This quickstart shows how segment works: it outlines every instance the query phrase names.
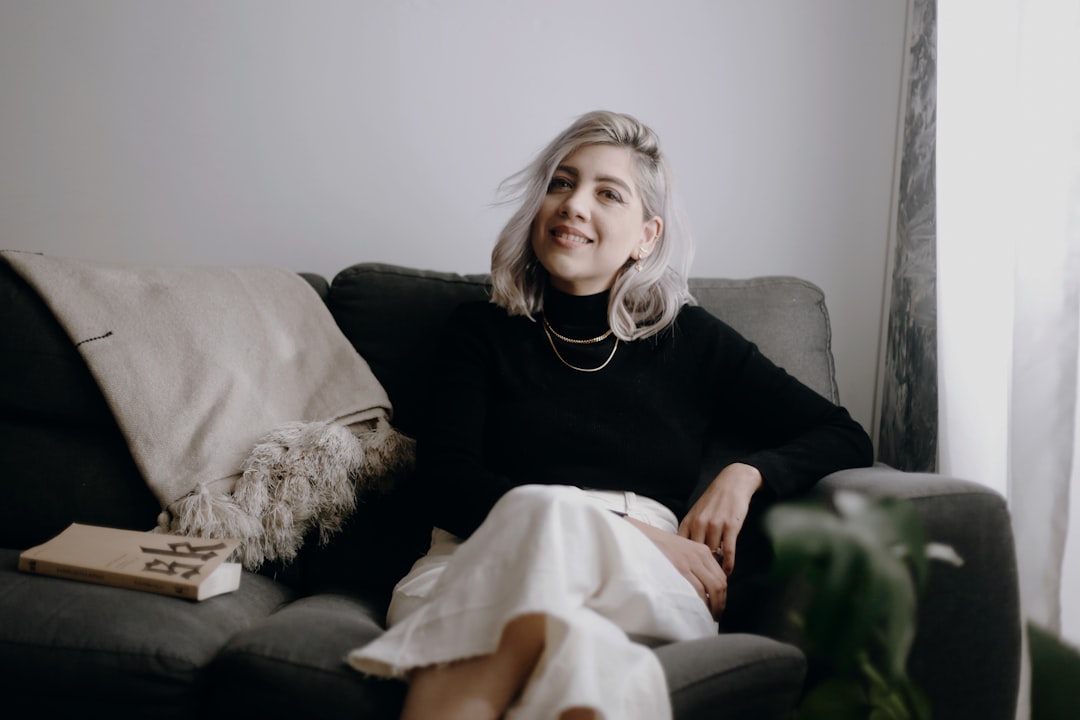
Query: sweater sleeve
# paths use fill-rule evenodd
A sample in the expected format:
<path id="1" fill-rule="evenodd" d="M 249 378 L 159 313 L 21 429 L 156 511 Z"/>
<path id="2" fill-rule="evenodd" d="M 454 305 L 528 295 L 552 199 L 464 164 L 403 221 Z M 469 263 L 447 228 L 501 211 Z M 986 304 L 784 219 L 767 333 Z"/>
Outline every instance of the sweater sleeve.
<path id="1" fill-rule="evenodd" d="M 492 507 L 513 485 L 510 480 L 489 470 L 485 462 L 484 443 L 486 417 L 493 377 L 491 356 L 485 339 L 484 318 L 488 309 L 482 303 L 463 305 L 452 315 L 437 346 L 427 394 L 427 402 L 418 438 L 417 455 L 420 502 L 434 525 L 463 538 L 468 537 L 483 521 Z"/>
<path id="2" fill-rule="evenodd" d="M 765 486 L 779 497 L 789 496 L 810 487 L 827 474 L 843 469 L 868 466 L 873 462 L 872 443 L 867 433 L 850 415 L 846 409 L 833 403 L 799 381 L 762 354 L 757 346 L 720 321 L 716 320 L 720 341 L 714 346 L 719 352 L 716 388 L 717 427 L 744 438 L 748 449 L 735 460 L 755 467 L 761 472 Z"/>

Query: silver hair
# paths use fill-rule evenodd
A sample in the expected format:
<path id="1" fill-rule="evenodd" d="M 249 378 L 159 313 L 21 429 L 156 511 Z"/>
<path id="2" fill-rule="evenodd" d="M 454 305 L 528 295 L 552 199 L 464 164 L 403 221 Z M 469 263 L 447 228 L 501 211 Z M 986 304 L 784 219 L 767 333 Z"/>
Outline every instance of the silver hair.
<path id="1" fill-rule="evenodd" d="M 626 341 L 654 335 L 671 325 L 683 304 L 696 304 L 688 289 L 687 276 L 692 254 L 692 242 L 683 229 L 672 195 L 670 172 L 656 134 L 648 127 L 630 115 L 595 110 L 583 115 L 549 143 L 527 167 L 503 181 L 499 189 L 507 198 L 504 202 L 519 202 L 518 208 L 503 228 L 492 251 L 491 275 L 493 287 L 492 300 L 512 315 L 523 315 L 530 318 L 542 310 L 547 273 L 536 257 L 530 239 L 531 228 L 558 164 L 583 145 L 605 144 L 626 147 L 633 152 L 636 180 L 642 198 L 645 220 L 658 215 L 663 221 L 661 234 L 653 252 L 640 261 L 641 271 L 633 270 L 634 262 L 628 262 L 616 279 L 611 291 L 608 314 L 610 326 L 616 335 Z"/>

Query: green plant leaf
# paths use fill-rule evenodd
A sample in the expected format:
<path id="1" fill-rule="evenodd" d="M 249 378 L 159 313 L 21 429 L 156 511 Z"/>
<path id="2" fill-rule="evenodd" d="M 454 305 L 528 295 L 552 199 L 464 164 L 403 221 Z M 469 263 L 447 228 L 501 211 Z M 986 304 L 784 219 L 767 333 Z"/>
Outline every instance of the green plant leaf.
<path id="1" fill-rule="evenodd" d="M 945 562 L 957 567 L 963 566 L 964 562 L 952 546 L 940 543 L 932 542 L 926 545 L 926 554 L 928 558 Z"/>
<path id="2" fill-rule="evenodd" d="M 831 679 L 815 687 L 803 700 L 798 709 L 797 720 L 866 720 L 871 710 L 865 691 L 854 679 Z"/>
<path id="3" fill-rule="evenodd" d="M 900 687 L 904 697 L 905 706 L 909 708 L 911 720 L 931 720 L 931 708 L 928 697 L 925 694 L 915 683 L 905 678 Z"/>
<path id="4" fill-rule="evenodd" d="M 928 559 L 925 552 L 926 542 L 925 535 L 914 506 L 908 501 L 890 497 L 880 498 L 872 501 L 860 494 L 846 491 L 837 493 L 834 502 L 839 513 L 853 524 L 862 528 L 881 545 L 892 549 L 911 563 L 916 585 L 921 590 L 925 586 L 929 570 Z"/>
<path id="5" fill-rule="evenodd" d="M 961 565 L 963 560 L 948 545 L 927 542 L 913 503 L 893 498 L 870 499 L 855 493 L 840 492 L 834 497 L 835 512 L 812 503 L 787 503 L 773 507 L 764 516 L 764 528 L 773 545 L 775 556 L 770 575 L 775 582 L 786 582 L 800 576 L 812 590 L 797 616 L 801 621 L 801 631 L 811 647 L 831 665 L 834 675 L 811 690 L 800 707 L 799 717 L 804 720 L 857 718 L 871 720 L 930 720 L 928 699 L 906 675 L 906 663 L 914 639 L 917 597 L 927 586 L 931 558 Z"/>
<path id="6" fill-rule="evenodd" d="M 842 672 L 851 672 L 857 651 L 870 645 L 872 639 L 877 638 L 887 659 L 887 672 L 891 677 L 903 674 L 907 654 L 914 635 L 915 594 L 910 574 L 904 562 L 891 548 L 897 536 L 897 518 L 892 509 L 865 502 L 854 495 L 842 500 L 844 516 L 839 516 L 821 507 L 798 505 L 777 505 L 765 515 L 765 528 L 773 541 L 776 559 L 773 567 L 776 578 L 787 579 L 801 572 L 814 591 L 805 610 L 805 634 L 809 642 Z"/>

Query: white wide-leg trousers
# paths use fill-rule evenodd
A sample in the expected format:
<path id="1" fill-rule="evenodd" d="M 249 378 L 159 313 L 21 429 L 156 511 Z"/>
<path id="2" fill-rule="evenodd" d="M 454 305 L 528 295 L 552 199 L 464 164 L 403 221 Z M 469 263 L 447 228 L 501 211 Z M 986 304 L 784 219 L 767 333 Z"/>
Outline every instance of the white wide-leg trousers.
<path id="1" fill-rule="evenodd" d="M 717 633 L 717 625 L 692 586 L 640 530 L 608 510 L 614 509 L 673 532 L 677 529 L 673 513 L 658 502 L 628 493 L 585 491 L 574 487 L 531 485 L 513 489 L 498 502 L 482 525 L 465 543 L 438 529 L 433 534 L 432 548 L 396 586 L 388 617 L 390 629 L 376 640 L 349 653 L 348 662 L 360 672 L 385 677 L 401 677 L 411 669 L 488 654 L 496 650 L 505 626 L 521 614 L 542 613 L 546 618 L 545 650 L 522 695 L 505 716 L 512 720 L 554 720 L 565 709 L 588 706 L 610 720 L 662 720 L 672 716 L 667 686 L 659 661 L 647 645 L 704 637 Z"/>

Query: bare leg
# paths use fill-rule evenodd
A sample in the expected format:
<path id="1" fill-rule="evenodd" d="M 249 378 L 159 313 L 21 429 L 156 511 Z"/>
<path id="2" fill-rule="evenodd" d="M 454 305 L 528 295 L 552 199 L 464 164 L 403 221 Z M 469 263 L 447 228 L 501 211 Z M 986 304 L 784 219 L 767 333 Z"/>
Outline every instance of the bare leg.
<path id="1" fill-rule="evenodd" d="M 413 671 L 400 720 L 429 720 L 435 716 L 445 720 L 495 720 L 501 716 L 520 692 L 533 670 L 544 648 L 545 620 L 543 614 L 529 614 L 513 619 L 504 629 L 498 648 L 490 655 L 467 659 L 442 666 L 429 666 Z"/>

